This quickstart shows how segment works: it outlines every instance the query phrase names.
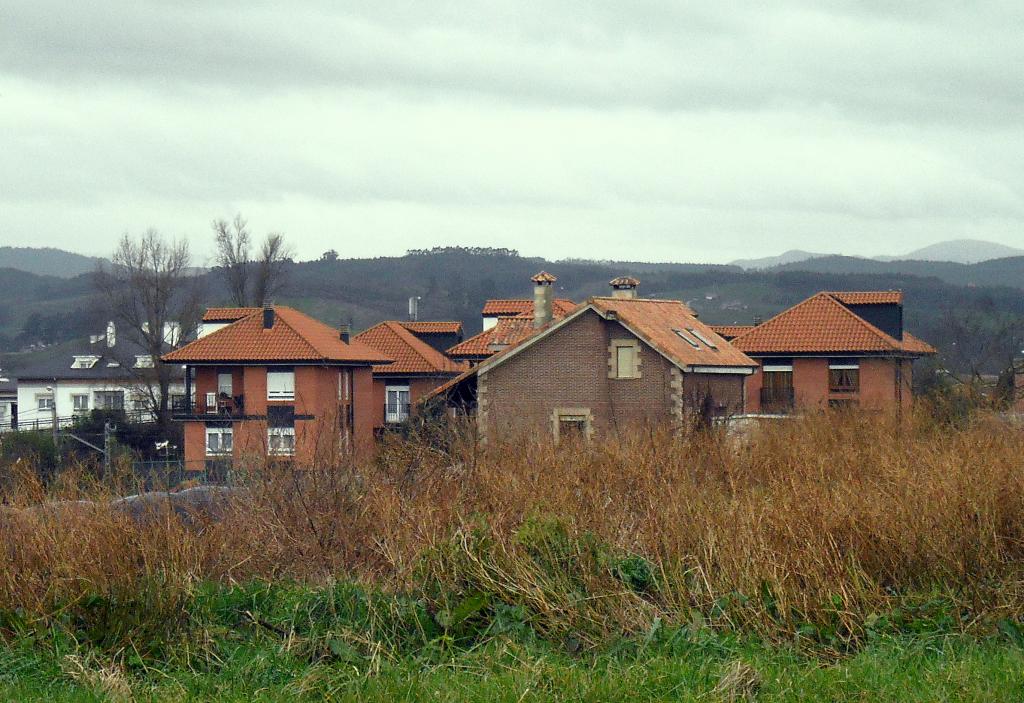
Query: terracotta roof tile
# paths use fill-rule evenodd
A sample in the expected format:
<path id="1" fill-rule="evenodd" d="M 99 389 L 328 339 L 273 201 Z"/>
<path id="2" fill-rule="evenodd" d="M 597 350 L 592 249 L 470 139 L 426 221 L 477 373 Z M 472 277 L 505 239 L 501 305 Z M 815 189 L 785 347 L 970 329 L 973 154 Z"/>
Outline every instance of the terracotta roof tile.
<path id="1" fill-rule="evenodd" d="M 491 300 L 487 303 L 523 303 L 519 308 L 520 312 L 499 317 L 494 326 L 447 349 L 446 353 L 453 358 L 471 358 L 475 359 L 487 357 L 508 346 L 514 344 L 531 335 L 534 330 L 533 323 L 533 300 L 505 300 L 499 301 Z M 555 299 L 552 311 L 553 319 L 561 319 L 577 307 L 571 300 Z M 502 310 L 514 310 L 513 306 L 504 306 Z M 485 315 L 487 310 L 485 305 Z"/>
<path id="2" fill-rule="evenodd" d="M 392 364 L 374 366 L 374 373 L 429 374 L 458 374 L 467 369 L 465 365 L 453 361 L 421 340 L 406 328 L 405 323 L 394 321 L 384 321 L 357 335 L 356 340 L 395 360 Z"/>
<path id="3" fill-rule="evenodd" d="M 506 316 L 526 314 L 532 315 L 534 303 L 532 299 L 491 299 L 486 301 L 482 311 L 483 316 Z M 565 299 L 555 299 L 552 306 L 554 314 L 563 316 L 577 306 L 573 301 Z"/>
<path id="4" fill-rule="evenodd" d="M 346 343 L 339 338 L 339 331 L 290 307 L 274 306 L 275 320 L 271 329 L 263 329 L 263 308 L 253 308 L 247 316 L 162 357 L 164 361 L 175 363 L 204 362 L 319 362 L 388 363 L 391 358 L 357 341 Z"/>
<path id="5" fill-rule="evenodd" d="M 416 334 L 461 334 L 463 329 L 461 322 L 455 321 L 404 321 L 399 323 L 406 329 Z"/>
<path id="6" fill-rule="evenodd" d="M 490 340 L 494 332 L 493 328 L 486 330 L 447 349 L 446 354 L 454 358 L 472 358 L 485 357 L 491 354 L 490 346 Z"/>
<path id="7" fill-rule="evenodd" d="M 557 281 L 557 277 L 542 270 L 542 271 L 532 277 L 531 276 L 531 281 L 536 284 L 543 283 L 553 283 Z"/>
<path id="8" fill-rule="evenodd" d="M 903 301 L 903 295 L 902 291 L 834 291 L 826 293 L 845 305 L 886 304 L 893 304 L 902 305 Z"/>
<path id="9" fill-rule="evenodd" d="M 753 329 L 754 325 L 710 325 L 711 329 L 727 340 L 733 339 L 741 334 Z"/>
<path id="10" fill-rule="evenodd" d="M 831 293 L 818 293 L 735 338 L 732 343 L 747 354 L 772 353 L 849 353 L 853 352 L 922 354 L 934 351 L 925 351 L 920 340 L 908 342 L 895 339 L 852 312 Z"/>
<path id="11" fill-rule="evenodd" d="M 738 350 L 714 331 L 710 326 L 697 319 L 690 308 L 680 301 L 602 297 L 589 300 L 594 307 L 606 314 L 612 312 L 618 320 L 648 344 L 681 366 L 756 367 L 754 361 Z"/>
<path id="12" fill-rule="evenodd" d="M 207 309 L 202 318 L 204 322 L 229 322 L 244 318 L 261 308 L 251 307 L 214 307 Z"/>

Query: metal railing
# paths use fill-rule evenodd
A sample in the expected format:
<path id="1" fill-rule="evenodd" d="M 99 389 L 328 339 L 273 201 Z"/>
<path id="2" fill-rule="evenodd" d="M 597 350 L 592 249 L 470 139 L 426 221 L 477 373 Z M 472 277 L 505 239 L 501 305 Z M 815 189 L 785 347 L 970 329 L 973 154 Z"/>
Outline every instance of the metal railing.
<path id="1" fill-rule="evenodd" d="M 221 393 L 217 394 L 210 393 L 205 395 L 201 394 L 193 403 L 185 398 L 175 400 L 172 404 L 172 418 L 177 419 L 186 419 L 199 416 L 238 417 L 244 415 L 244 395 L 237 395 L 233 396 Z"/>
<path id="2" fill-rule="evenodd" d="M 762 387 L 760 390 L 760 402 L 761 412 L 774 413 L 785 413 L 790 411 L 794 408 L 795 402 L 795 395 L 793 387 L 785 388 L 778 388 Z"/>
<path id="3" fill-rule="evenodd" d="M 385 421 L 388 423 L 399 423 L 409 419 L 411 412 L 411 403 L 385 403 Z"/>
<path id="4" fill-rule="evenodd" d="M 50 416 L 37 417 L 30 419 L 21 419 L 0 423 L 0 433 L 15 431 L 30 431 L 53 430 L 55 421 L 57 429 L 68 429 L 90 420 L 92 412 L 96 412 L 124 418 L 127 422 L 142 423 L 154 422 L 156 418 L 155 414 L 147 410 L 141 411 L 130 411 L 97 409 L 93 411 L 78 411 L 71 415 L 54 417 Z"/>

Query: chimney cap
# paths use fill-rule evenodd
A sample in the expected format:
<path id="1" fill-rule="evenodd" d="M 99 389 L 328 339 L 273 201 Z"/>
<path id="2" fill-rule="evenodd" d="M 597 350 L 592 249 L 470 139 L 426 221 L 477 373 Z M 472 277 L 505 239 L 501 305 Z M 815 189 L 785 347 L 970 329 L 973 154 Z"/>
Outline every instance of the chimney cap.
<path id="1" fill-rule="evenodd" d="M 622 276 L 612 279 L 608 284 L 614 288 L 635 288 L 639 286 L 640 282 L 637 278 L 629 276 Z"/>
<path id="2" fill-rule="evenodd" d="M 549 285 L 557 281 L 556 277 L 544 271 L 542 271 L 530 278 L 532 282 L 539 285 Z"/>

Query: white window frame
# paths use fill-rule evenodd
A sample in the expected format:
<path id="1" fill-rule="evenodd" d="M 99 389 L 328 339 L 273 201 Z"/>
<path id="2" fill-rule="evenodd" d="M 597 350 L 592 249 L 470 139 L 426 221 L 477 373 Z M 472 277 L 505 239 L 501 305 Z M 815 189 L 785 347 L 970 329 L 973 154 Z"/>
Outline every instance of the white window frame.
<path id="1" fill-rule="evenodd" d="M 411 393 L 409 384 L 390 384 L 385 386 L 385 421 L 389 423 L 398 423 L 408 419 L 411 413 Z M 396 401 L 392 404 L 392 394 L 396 395 Z M 397 408 L 393 411 L 390 409 L 393 405 Z M 405 406 L 410 406 L 410 410 L 406 410 Z M 405 402 L 401 401 L 404 393 Z"/>
<path id="2" fill-rule="evenodd" d="M 75 413 L 88 412 L 90 409 L 90 398 L 88 393 L 76 393 L 71 396 L 72 400 L 73 410 Z M 84 407 L 79 407 L 79 400 L 84 398 Z"/>
<path id="3" fill-rule="evenodd" d="M 295 427 L 268 427 L 268 454 L 276 456 L 293 456 L 295 452 Z M 276 448 L 274 439 L 281 440 L 286 438 L 290 438 L 290 446 L 282 446 L 279 440 Z"/>
<path id="4" fill-rule="evenodd" d="M 145 368 L 154 368 L 155 366 L 153 358 L 151 355 L 135 355 L 135 367 L 140 369 Z"/>
<path id="5" fill-rule="evenodd" d="M 206 456 L 224 456 L 231 455 L 233 451 L 233 427 L 205 427 L 205 446 Z M 214 450 L 211 449 L 211 444 L 210 440 L 212 436 L 218 436 L 218 448 Z M 224 441 L 225 437 L 228 439 L 226 449 Z"/>
<path id="6" fill-rule="evenodd" d="M 36 396 L 36 409 L 40 412 L 48 412 L 53 410 L 55 406 L 55 400 L 53 394 L 40 394 Z"/>
<path id="7" fill-rule="evenodd" d="M 71 367 L 73 369 L 90 369 L 94 367 L 100 359 L 100 356 L 90 355 L 78 355 L 73 357 L 73 361 Z"/>
<path id="8" fill-rule="evenodd" d="M 267 370 L 267 400 L 294 400 L 295 396 L 295 374 L 294 370 L 285 371 L 277 370 Z"/>
<path id="9" fill-rule="evenodd" d="M 639 341 L 635 339 L 623 338 L 621 339 L 612 339 L 608 349 L 609 353 L 609 378 L 622 380 L 637 379 L 641 377 L 641 353 Z M 631 368 L 628 373 L 623 373 L 620 362 L 620 350 L 628 348 L 632 350 Z"/>
<path id="10" fill-rule="evenodd" d="M 225 373 L 217 373 L 217 394 L 225 394 L 229 396 L 233 396 L 233 378 L 232 373 L 229 372 Z"/>

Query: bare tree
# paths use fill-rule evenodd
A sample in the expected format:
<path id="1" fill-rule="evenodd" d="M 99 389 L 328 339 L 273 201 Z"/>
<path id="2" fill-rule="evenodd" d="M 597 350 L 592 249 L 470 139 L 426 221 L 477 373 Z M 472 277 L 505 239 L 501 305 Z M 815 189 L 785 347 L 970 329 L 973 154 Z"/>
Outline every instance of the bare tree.
<path id="1" fill-rule="evenodd" d="M 280 233 L 269 233 L 261 245 L 258 261 L 253 261 L 251 253 L 251 237 L 246 220 L 238 213 L 232 222 L 217 219 L 213 224 L 217 254 L 216 262 L 225 272 L 232 303 L 240 307 L 261 306 L 269 302 L 286 286 L 288 266 L 291 262 L 292 253 Z"/>
<path id="2" fill-rule="evenodd" d="M 253 290 L 253 302 L 255 306 L 261 306 L 270 301 L 287 285 L 288 266 L 291 262 L 292 253 L 285 243 L 281 233 L 269 233 L 263 243 L 260 258 L 257 264 Z"/>
<path id="3" fill-rule="evenodd" d="M 231 223 L 225 220 L 215 220 L 212 224 L 215 236 L 217 265 L 224 269 L 227 283 L 233 304 L 239 307 L 245 307 L 248 303 L 250 248 L 250 234 L 247 228 L 247 223 L 239 212 Z"/>
<path id="4" fill-rule="evenodd" d="M 152 360 L 152 365 L 132 363 L 135 359 L 125 359 L 121 365 L 138 377 L 138 387 L 147 395 L 150 406 L 162 422 L 168 419 L 169 391 L 174 376 L 173 367 L 160 361 L 161 354 L 195 329 L 199 321 L 201 298 L 200 278 L 192 274 L 190 252 L 186 241 L 167 240 L 153 228 L 138 237 L 123 236 L 111 258 L 109 267 L 101 264 L 95 278 L 97 287 L 107 304 L 110 314 L 121 330 L 125 330 Z"/>

